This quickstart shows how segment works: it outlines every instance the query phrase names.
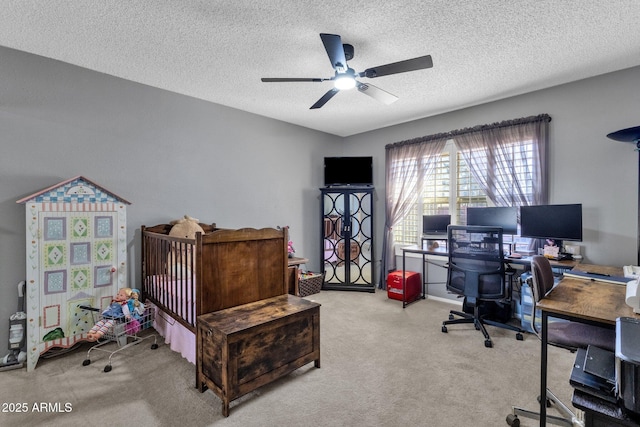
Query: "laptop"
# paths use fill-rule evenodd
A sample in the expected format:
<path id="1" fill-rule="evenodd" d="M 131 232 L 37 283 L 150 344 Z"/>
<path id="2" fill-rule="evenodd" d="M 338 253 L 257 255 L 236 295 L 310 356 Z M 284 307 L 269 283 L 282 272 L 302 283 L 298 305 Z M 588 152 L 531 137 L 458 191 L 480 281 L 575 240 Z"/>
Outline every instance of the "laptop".
<path id="1" fill-rule="evenodd" d="M 613 403 L 617 403 L 615 388 L 615 355 L 613 352 L 589 345 L 587 349 L 578 349 L 570 379 L 570 383 L 574 388 L 603 399 Z"/>

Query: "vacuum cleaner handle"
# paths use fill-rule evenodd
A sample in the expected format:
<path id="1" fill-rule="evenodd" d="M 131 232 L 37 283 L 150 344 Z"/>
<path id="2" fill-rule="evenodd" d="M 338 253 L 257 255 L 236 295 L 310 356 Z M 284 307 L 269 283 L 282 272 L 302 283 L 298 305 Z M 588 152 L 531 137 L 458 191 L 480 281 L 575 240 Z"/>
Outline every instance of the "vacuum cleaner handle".
<path id="1" fill-rule="evenodd" d="M 26 302 L 25 298 L 26 282 L 21 280 L 18 284 L 18 311 L 25 312 L 26 312 Z"/>

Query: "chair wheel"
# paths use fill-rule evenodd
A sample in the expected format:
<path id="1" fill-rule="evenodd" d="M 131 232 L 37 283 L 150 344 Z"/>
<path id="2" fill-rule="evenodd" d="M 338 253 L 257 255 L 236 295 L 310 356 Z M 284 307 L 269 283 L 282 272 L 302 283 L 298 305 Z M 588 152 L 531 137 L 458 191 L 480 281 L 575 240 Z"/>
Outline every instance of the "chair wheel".
<path id="1" fill-rule="evenodd" d="M 516 416 L 518 415 L 510 414 L 506 416 L 506 421 L 508 425 L 514 427 L 518 427 L 520 426 L 520 422 L 518 417 Z"/>
<path id="2" fill-rule="evenodd" d="M 453 314 L 449 314 L 449 320 L 454 320 L 454 315 Z"/>
<path id="3" fill-rule="evenodd" d="M 111 365 L 107 365 L 106 367 L 105 365 L 104 372 L 106 373 L 110 372 L 112 370 L 112 366 Z"/>
<path id="4" fill-rule="evenodd" d="M 82 364 L 83 366 L 87 366 L 91 363 L 90 359 L 85 359 Z"/>
<path id="5" fill-rule="evenodd" d="M 523 341 L 523 334 L 521 333 L 517 333 L 516 335 L 516 339 L 519 341 Z"/>
<path id="6" fill-rule="evenodd" d="M 448 331 L 447 332 L 447 327 L 444 325 L 443 325 L 441 330 L 442 330 L 443 333 L 447 333 Z"/>
<path id="7" fill-rule="evenodd" d="M 155 350 L 156 349 L 158 348 L 158 344 L 156 343 L 155 343 L 151 345 L 151 349 Z"/>
<path id="8" fill-rule="evenodd" d="M 492 341 L 489 339 L 485 340 L 484 343 L 485 347 L 491 348 L 492 346 Z"/>

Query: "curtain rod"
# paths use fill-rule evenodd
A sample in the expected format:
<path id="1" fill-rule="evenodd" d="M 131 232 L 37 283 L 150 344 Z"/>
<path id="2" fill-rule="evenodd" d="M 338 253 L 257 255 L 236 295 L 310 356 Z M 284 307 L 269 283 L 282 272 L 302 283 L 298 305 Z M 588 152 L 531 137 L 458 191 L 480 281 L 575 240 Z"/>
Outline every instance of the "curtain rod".
<path id="1" fill-rule="evenodd" d="M 451 137 L 484 130 L 501 128 L 515 125 L 546 121 L 551 122 L 551 117 L 547 114 L 541 114 L 539 115 L 497 122 L 490 124 L 478 125 L 471 127 L 415 138 L 386 145 L 385 149 L 395 148 L 394 147 L 428 142 L 433 140 L 445 138 L 450 139 Z"/>

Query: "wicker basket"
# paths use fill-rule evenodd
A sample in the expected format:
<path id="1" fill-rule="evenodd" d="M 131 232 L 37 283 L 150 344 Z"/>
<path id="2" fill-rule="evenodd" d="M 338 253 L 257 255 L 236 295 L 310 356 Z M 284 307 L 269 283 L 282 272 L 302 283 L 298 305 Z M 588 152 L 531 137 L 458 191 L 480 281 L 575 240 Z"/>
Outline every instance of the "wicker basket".
<path id="1" fill-rule="evenodd" d="M 312 273 L 308 272 L 300 275 L 298 283 L 299 292 L 298 296 L 303 297 L 317 293 L 319 293 L 322 287 L 324 280 L 324 274 L 318 273 Z"/>

